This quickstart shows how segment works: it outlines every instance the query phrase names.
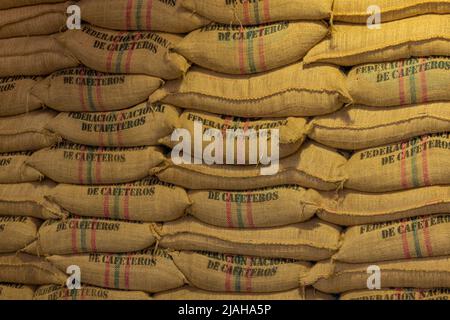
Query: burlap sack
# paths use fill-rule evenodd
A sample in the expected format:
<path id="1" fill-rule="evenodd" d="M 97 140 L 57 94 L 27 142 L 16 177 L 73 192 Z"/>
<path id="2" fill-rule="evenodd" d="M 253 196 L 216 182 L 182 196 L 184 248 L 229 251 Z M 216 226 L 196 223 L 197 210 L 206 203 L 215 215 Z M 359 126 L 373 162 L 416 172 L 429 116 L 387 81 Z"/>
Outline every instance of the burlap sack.
<path id="1" fill-rule="evenodd" d="M 161 31 L 175 33 L 186 33 L 198 28 L 209 23 L 207 19 L 182 7 L 182 0 L 161 1 L 123 0 L 81 0 L 79 5 L 83 14 L 83 20 L 95 25 L 106 28 L 120 30 L 146 30 Z"/>
<path id="2" fill-rule="evenodd" d="M 230 301 L 241 300 L 278 300 L 282 301 L 289 300 L 334 300 L 333 296 L 325 294 L 311 288 L 307 288 L 304 293 L 302 289 L 296 289 L 283 292 L 267 293 L 230 293 L 205 291 L 187 286 L 185 287 L 156 294 L 154 297 L 155 300 L 219 300 L 221 301 L 226 300 Z"/>
<path id="3" fill-rule="evenodd" d="M 20 284 L 9 284 L 3 283 L 5 284 L 0 284 L 0 300 L 31 300 L 33 299 L 34 291 L 33 287 Z"/>
<path id="4" fill-rule="evenodd" d="M 64 271 L 69 265 L 77 265 L 83 270 L 82 281 L 86 284 L 115 289 L 135 290 L 149 292 L 158 292 L 176 288 L 183 286 L 184 282 L 184 277 L 174 264 L 171 258 L 165 250 L 159 249 L 155 251 L 151 249 L 147 251 L 135 253 L 121 254 L 97 254 L 99 253 L 65 256 L 51 256 L 46 258 L 57 267 Z"/>
<path id="5" fill-rule="evenodd" d="M 450 58 L 446 57 L 426 57 L 422 58 L 412 58 L 390 62 L 370 64 L 355 67 L 348 73 L 348 85 L 350 93 L 355 103 L 364 105 L 382 107 L 431 102 L 434 101 L 446 101 L 450 100 L 450 96 L 446 84 L 450 82 Z"/>
<path id="6" fill-rule="evenodd" d="M 158 103 L 152 104 L 145 102 L 131 108 L 119 111 L 109 112 L 98 112 L 94 113 L 78 112 L 61 113 L 48 123 L 47 129 L 61 136 L 66 140 L 86 145 L 97 146 L 120 147 L 149 146 L 158 144 L 158 140 L 171 133 L 177 125 L 179 114 L 178 110 L 174 106 Z"/>
<path id="7" fill-rule="evenodd" d="M 45 4 L 32 6 L 28 6 L 6 10 L 0 10 L 0 38 L 8 38 L 24 36 L 43 35 L 47 35 L 59 32 L 61 30 L 66 27 L 66 9 L 72 3 L 68 2 L 67 3 L 53 4 Z"/>
<path id="8" fill-rule="evenodd" d="M 147 293 L 139 291 L 112 290 L 90 286 L 86 286 L 82 285 L 81 289 L 69 289 L 66 287 L 55 285 L 48 285 L 37 288 L 34 294 L 33 300 L 71 300 L 75 301 L 90 300 L 150 300 L 150 297 Z"/>
<path id="9" fill-rule="evenodd" d="M 323 41 L 309 51 L 304 60 L 307 64 L 315 62 L 326 62 L 346 66 L 352 66 L 366 63 L 398 60 L 404 58 L 437 55 L 448 55 L 450 48 L 450 34 L 448 30 L 450 26 L 450 15 L 423 15 L 415 17 L 391 22 L 383 22 L 380 29 L 370 29 L 365 25 L 355 25 L 343 23 L 334 24 L 334 31 L 331 37 Z"/>
<path id="10" fill-rule="evenodd" d="M 377 108 L 355 105 L 341 110 L 331 115 L 318 117 L 313 120 L 313 128 L 310 133 L 309 137 L 321 143 L 335 148 L 355 150 L 363 149 L 401 141 L 424 134 L 444 132 L 449 130 L 450 126 L 450 102 L 443 102 L 441 103 L 432 103 L 395 107 Z"/>
<path id="11" fill-rule="evenodd" d="M 36 150 L 54 145 L 60 140 L 58 136 L 45 129 L 46 124 L 58 114 L 54 111 L 48 110 L 40 110 L 20 115 L 0 118 L 0 153 L 20 151 L 31 151 Z"/>
<path id="12" fill-rule="evenodd" d="M 81 30 L 70 30 L 57 36 L 58 41 L 62 43 L 83 64 L 95 70 L 105 72 L 135 74 L 144 74 L 165 79 L 174 79 L 183 75 L 187 70 L 189 65 L 185 58 L 176 53 L 171 50 L 176 43 L 183 38 L 175 34 L 147 32 L 139 32 L 113 31 L 88 25 L 83 25 Z"/>
<path id="13" fill-rule="evenodd" d="M 191 150 L 182 150 L 190 155 L 194 157 L 195 151 L 196 135 L 202 138 L 202 136 L 208 129 L 219 130 L 223 137 L 222 141 L 223 163 L 226 163 L 226 159 L 230 152 L 227 148 L 227 130 L 242 130 L 242 133 L 246 133 L 250 135 L 243 138 L 243 143 L 245 154 L 238 155 L 238 143 L 235 137 L 232 150 L 234 157 L 234 163 L 237 163 L 237 159 L 244 155 L 246 164 L 250 164 L 250 145 L 253 144 L 259 153 L 259 139 L 249 134 L 252 133 L 259 135 L 263 130 L 267 130 L 268 136 L 267 142 L 265 147 L 269 154 L 271 154 L 271 141 L 270 130 L 279 130 L 279 157 L 283 158 L 295 153 L 303 142 L 309 129 L 306 118 L 268 118 L 264 119 L 252 118 L 240 118 L 224 116 L 208 113 L 192 111 L 189 110 L 182 113 L 177 124 L 177 129 L 183 129 L 188 130 L 191 136 Z M 172 148 L 183 140 L 173 142 L 172 133 L 160 140 L 160 143 Z M 203 140 L 202 155 L 205 150 L 212 142 Z M 197 132 L 194 130 L 196 121 L 201 124 L 201 131 Z M 172 119 L 171 123 L 175 123 Z"/>
<path id="14" fill-rule="evenodd" d="M 170 253 L 175 264 L 185 276 L 187 280 L 192 286 L 209 291 L 224 292 L 268 293 L 288 290 L 298 288 L 299 275 L 306 273 L 310 269 L 311 264 L 307 262 L 300 262 L 292 259 L 270 258 L 247 256 L 242 256 L 218 253 L 206 252 L 193 252 L 187 251 L 181 252 L 178 251 Z"/>
<path id="15" fill-rule="evenodd" d="M 31 37 L 23 37 L 4 39 L 0 39 L 0 59 L 2 62 L 0 65 L 0 77 L 19 75 L 47 75 L 57 70 L 76 66 L 79 62 L 72 57 L 71 53 L 62 46 L 56 41 L 55 36 L 35 36 Z"/>
<path id="16" fill-rule="evenodd" d="M 31 156 L 32 152 L 17 152 L 13 153 L 0 153 L 0 183 L 13 183 L 40 181 L 44 177 L 36 170 L 26 165 L 25 164 L 26 160 Z"/>
<path id="17" fill-rule="evenodd" d="M 450 2 L 446 0 L 379 0 L 375 3 L 371 0 L 360 0 L 356 1 L 350 0 L 335 0 L 333 7 L 334 20 L 355 23 L 366 23 L 371 14 L 368 14 L 367 11 L 370 6 L 375 4 L 381 8 L 381 18 L 383 23 L 389 21 L 402 19 L 413 16 L 434 13 L 441 14 L 450 13 Z"/>
<path id="18" fill-rule="evenodd" d="M 80 216 L 85 216 L 136 221 L 154 222 L 169 221 L 177 219 L 184 215 L 185 210 L 192 203 L 185 190 L 179 187 L 159 181 L 156 177 L 150 177 L 128 184 L 120 185 L 86 186 L 78 185 L 60 184 L 50 191 L 46 198 L 67 210 L 67 211 Z"/>
<path id="19" fill-rule="evenodd" d="M 323 192 L 317 193 L 309 189 L 310 202 L 318 203 L 320 208 L 316 214 L 323 220 L 336 224 L 350 226 L 391 221 L 418 216 L 446 213 L 450 212 L 450 187 L 446 186 L 432 186 L 401 191 L 385 193 L 367 193 L 345 190 L 339 193 L 338 199 L 335 192 Z"/>
<path id="20" fill-rule="evenodd" d="M 399 288 L 397 289 L 367 290 L 362 290 L 352 291 L 345 293 L 340 296 L 340 300 L 450 300 L 450 289 L 446 288 L 426 289 L 408 289 Z"/>
<path id="21" fill-rule="evenodd" d="M 0 4 L 0 9 L 6 9 L 15 7 L 19 7 L 44 3 L 52 3 L 63 2 L 66 0 L 2 0 Z"/>
<path id="22" fill-rule="evenodd" d="M 334 150 L 321 146 L 313 142 L 305 142 L 298 152 L 291 156 L 280 160 L 278 172 L 274 175 L 261 175 L 261 168 L 252 166 L 209 165 L 187 164 L 175 165 L 169 161 L 163 165 L 157 175 L 161 180 L 190 189 L 246 190 L 280 185 L 293 184 L 302 186 L 308 188 L 314 188 L 320 190 L 334 190 L 343 184 L 344 178 L 341 174 L 341 167 L 346 163 L 346 158 L 338 153 Z"/>
<path id="23" fill-rule="evenodd" d="M 47 180 L 39 183 L 4 184 L 0 184 L 0 215 L 7 216 L 28 216 L 43 219 L 57 219 L 62 218 L 66 215 L 59 206 L 45 199 L 45 195 L 49 193 L 54 186 L 54 183 Z"/>
<path id="24" fill-rule="evenodd" d="M 438 134 L 426 135 L 420 137 L 416 137 L 408 141 L 378 147 L 357 152 L 350 158 L 344 168 L 345 174 L 348 178 L 344 187 L 355 190 L 371 192 L 382 192 L 399 190 L 434 185 L 448 184 L 450 177 L 445 168 L 446 168 L 450 153 L 450 136 L 447 132 Z"/>
<path id="25" fill-rule="evenodd" d="M 406 260 L 400 260 L 388 262 L 381 262 L 366 264 L 349 264 L 336 262 L 324 261 L 319 262 L 311 268 L 310 274 L 300 280 L 300 285 L 308 285 L 313 284 L 315 288 L 323 292 L 330 293 L 338 293 L 360 289 L 367 289 L 367 283 L 371 274 L 367 273 L 367 269 L 372 265 L 376 265 L 380 268 L 381 286 L 385 288 L 419 288 L 423 289 L 444 288 L 450 287 L 450 279 L 449 275 L 450 265 L 450 257 L 440 257 L 438 258 L 426 258 Z"/>
<path id="26" fill-rule="evenodd" d="M 36 241 L 27 246 L 23 251 L 30 254 L 41 255 L 48 255 L 71 254 L 95 252 L 112 253 L 132 252 L 142 250 L 151 246 L 155 241 L 150 225 L 138 222 L 128 222 L 116 220 L 110 220 L 83 218 L 76 218 L 74 217 L 63 221 L 59 220 L 46 220 L 39 229 Z"/>
<path id="27" fill-rule="evenodd" d="M 234 26 L 227 24 L 210 24 L 192 32 L 176 45 L 174 49 L 189 60 L 207 69 L 230 74 L 249 74 L 271 70 L 301 60 L 312 47 L 325 37 L 328 32 L 326 24 L 320 21 L 298 21 L 294 22 L 284 21 L 275 23 L 256 26 Z"/>
<path id="28" fill-rule="evenodd" d="M 61 271 L 56 268 L 48 262 L 35 256 L 21 253 L 15 253 L 11 254 L 0 254 L 0 282 L 4 282 L 33 285 L 56 284 L 60 285 L 64 284 L 66 280 L 65 269 Z"/>
<path id="29" fill-rule="evenodd" d="M 220 227 L 237 228 L 249 228 L 272 227 L 281 226 L 306 221 L 313 217 L 318 209 L 318 204 L 310 200 L 310 192 L 316 192 L 311 189 L 307 190 L 295 185 L 286 185 L 283 186 L 239 192 L 231 191 L 207 190 L 189 191 L 188 194 L 193 204 L 186 210 L 189 214 L 206 223 Z"/>
<path id="30" fill-rule="evenodd" d="M 23 113 L 29 112 L 38 109 L 42 106 L 42 102 L 37 98 L 30 94 L 31 90 L 42 78 L 35 76 L 12 76 L 10 77 L 6 77 L 0 78 L 0 117 L 17 115 Z"/>
<path id="31" fill-rule="evenodd" d="M 246 117 L 276 117 L 321 115 L 333 112 L 341 108 L 346 103 L 350 103 L 351 99 L 347 91 L 344 74 L 335 66 L 319 64 L 313 67 L 304 68 L 303 63 L 296 63 L 271 71 L 254 75 L 229 75 L 218 73 L 194 66 L 187 72 L 186 76 L 181 79 L 170 81 L 150 96 L 151 101 L 161 101 L 181 107 L 221 114 Z"/>
<path id="32" fill-rule="evenodd" d="M 147 100 L 150 94 L 162 85 L 163 81 L 157 78 L 145 75 L 121 75 L 104 73 L 83 67 L 76 67 L 55 72 L 44 80 L 37 83 L 31 91 L 33 97 L 35 96 L 42 101 L 48 106 L 59 111 L 75 111 L 90 112 L 111 111 L 123 109 L 134 106 Z"/>
<path id="33" fill-rule="evenodd" d="M 37 219 L 28 217 L 18 216 L 0 216 L 0 253 L 11 253 L 16 252 L 22 249 L 36 239 L 38 229 L 41 222 Z"/>
<path id="34" fill-rule="evenodd" d="M 314 219 L 304 223 L 275 228 L 239 229 L 221 228 L 205 224 L 191 217 L 186 217 L 160 226 L 156 226 L 155 230 L 161 237 L 159 244 L 163 247 L 179 250 L 206 251 L 243 255 L 286 258 L 309 261 L 318 261 L 331 256 L 338 249 L 340 233 L 340 229 L 333 225 Z"/>
<path id="35" fill-rule="evenodd" d="M 27 162 L 28 165 L 34 168 L 56 182 L 78 184 L 103 184 L 124 183 L 138 180 L 148 176 L 149 170 L 165 160 L 160 147 L 113 148 L 91 147 L 65 142 L 63 142 L 53 147 L 44 149 L 34 153 Z"/>

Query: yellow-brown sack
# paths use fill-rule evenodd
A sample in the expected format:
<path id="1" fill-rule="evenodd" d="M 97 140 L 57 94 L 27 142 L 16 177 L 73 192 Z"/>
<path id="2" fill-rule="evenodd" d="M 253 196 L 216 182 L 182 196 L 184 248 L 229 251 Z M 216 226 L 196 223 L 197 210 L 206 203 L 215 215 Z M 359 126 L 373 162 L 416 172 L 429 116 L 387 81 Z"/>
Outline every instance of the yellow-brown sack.
<path id="1" fill-rule="evenodd" d="M 240 255 L 249 255 L 265 257 L 273 257 L 293 259 L 308 261 L 317 261 L 325 259 L 334 254 L 338 249 L 340 233 L 339 227 L 314 219 L 307 222 L 276 228 L 237 229 L 229 228 L 221 228 L 205 224 L 191 217 L 187 217 L 155 227 L 155 231 L 162 237 L 159 243 L 162 247 L 178 250 L 207 251 Z"/>
<path id="2" fill-rule="evenodd" d="M 404 19 L 404 18 L 431 13 L 441 14 L 450 13 L 450 1 L 446 0 L 379 0 L 375 3 L 381 10 L 381 16 L 382 22 Z M 366 12 L 370 6 L 375 4 L 372 0 L 360 0 L 356 1 L 350 0 L 334 0 L 333 10 L 334 20 L 353 23 L 362 23 L 366 24 L 368 19 L 372 15 Z"/>
<path id="3" fill-rule="evenodd" d="M 366 63 L 398 60 L 404 58 L 437 55 L 447 55 L 450 50 L 450 15 L 422 15 L 419 16 L 391 22 L 382 23 L 381 29 L 369 29 L 366 24 L 360 25 L 341 23 L 334 24 L 334 31 L 330 37 L 320 43 L 308 52 L 304 59 L 305 63 L 324 62 L 347 66 L 352 66 Z"/>
<path id="4" fill-rule="evenodd" d="M 450 265 L 450 257 L 440 257 L 438 258 L 425 258 L 406 260 L 399 260 L 387 262 L 381 262 L 366 264 L 349 264 L 337 262 L 323 261 L 319 262 L 311 269 L 310 274 L 300 280 L 300 285 L 313 285 L 316 289 L 326 293 L 339 293 L 352 290 L 367 289 L 367 282 L 370 276 L 367 271 L 370 266 L 375 265 L 380 268 L 381 286 L 387 288 L 419 288 L 423 289 L 444 288 L 450 287 L 450 279 L 449 275 Z"/>
<path id="5" fill-rule="evenodd" d="M 184 7 L 203 16 L 207 17 L 214 21 L 226 24 L 249 25 L 257 25 L 270 22 L 285 20 L 319 20 L 329 18 L 331 13 L 332 0 L 321 0 L 313 2 L 306 0 L 280 0 L 238 1 L 234 0 L 230 1 L 216 0 L 183 0 L 181 4 Z"/>
<path id="6" fill-rule="evenodd" d="M 0 153 L 0 184 L 9 183 L 9 184 L 13 183 L 30 182 L 39 181 L 43 179 L 43 175 L 36 170 L 26 165 L 25 163 L 29 158 L 32 154 L 32 152 L 16 152 L 12 153 Z"/>
<path id="7" fill-rule="evenodd" d="M 10 77 L 4 77 L 0 78 L 0 117 L 8 116 L 12 116 L 36 110 L 42 107 L 43 103 L 37 98 L 30 94 L 32 89 L 42 78 L 35 76 L 12 76 Z"/>
<path id="8" fill-rule="evenodd" d="M 88 67 L 98 71 L 104 72 L 132 74 L 144 74 L 164 79 L 175 79 L 183 75 L 187 70 L 189 65 L 185 58 L 176 53 L 171 50 L 182 38 L 182 36 L 166 33 L 114 31 L 88 25 L 83 25 L 81 30 L 70 30 L 58 35 L 57 40 L 65 46 L 83 64 Z"/>
<path id="9" fill-rule="evenodd" d="M 290 290 L 298 287 L 298 282 L 299 276 L 307 272 L 310 268 L 311 264 L 307 262 L 302 262 L 292 259 L 270 258 L 224 254 L 220 253 L 206 252 L 175 251 L 170 253 L 175 264 L 185 276 L 190 285 L 205 290 L 219 292 L 227 292 L 266 293 Z"/>
<path id="10" fill-rule="evenodd" d="M 33 151 L 54 145 L 60 140 L 58 136 L 45 129 L 46 124 L 57 115 L 57 112 L 50 110 L 38 110 L 32 112 L 15 116 L 0 118 L 0 153 L 6 153 L 20 151 Z"/>
<path id="11" fill-rule="evenodd" d="M 342 109 L 331 115 L 317 117 L 312 121 L 313 127 L 309 135 L 310 138 L 330 147 L 342 149 L 357 150 L 374 147 L 401 141 L 425 134 L 444 132 L 450 130 L 450 102 L 440 102 L 436 103 L 432 103 L 394 107 L 377 108 L 355 105 Z"/>
<path id="12" fill-rule="evenodd" d="M 352 68 L 348 75 L 348 89 L 355 103 L 370 106 L 383 107 L 432 102 L 435 101 L 450 101 L 450 96 L 447 85 L 450 81 L 450 57 L 421 57 L 419 58 L 412 58 L 390 62 L 366 64 Z"/>
<path id="13" fill-rule="evenodd" d="M 61 142 L 55 146 L 40 150 L 34 153 L 27 162 L 28 165 L 34 168 L 56 182 L 74 184 L 97 184 L 104 184 L 125 183 L 135 181 L 146 177 L 151 169 L 162 162 L 165 158 L 160 147 L 113 148 L 92 147 L 65 142 Z"/>
<path id="14" fill-rule="evenodd" d="M 305 142 L 297 153 L 280 160 L 278 173 L 271 175 L 262 175 L 262 167 L 220 165 L 176 164 L 169 161 L 160 168 L 155 169 L 157 175 L 161 180 L 190 189 L 244 190 L 291 184 L 299 185 L 308 188 L 314 188 L 320 190 L 334 190 L 340 187 L 345 179 L 341 174 L 342 166 L 347 162 L 346 158 L 334 150 L 322 146 L 313 142 Z"/>
<path id="15" fill-rule="evenodd" d="M 345 174 L 348 179 L 345 183 L 345 187 L 350 189 L 369 192 L 380 192 L 393 191 L 435 185 L 444 185 L 449 183 L 450 179 L 450 173 L 446 170 L 450 152 L 450 137 L 448 133 L 441 133 L 439 134 L 425 135 L 420 137 L 416 137 L 411 140 L 379 147 L 363 150 L 356 153 L 350 158 L 344 168 Z"/>
<path id="16" fill-rule="evenodd" d="M 191 203 L 185 190 L 174 185 L 162 182 L 154 177 L 146 177 L 148 178 L 127 184 L 117 185 L 86 186 L 82 185 L 59 184 L 46 195 L 46 199 L 57 204 L 69 212 L 79 216 L 117 219 L 131 221 L 158 222 L 169 221 L 177 219 L 183 216 L 186 209 Z"/>
<path id="17" fill-rule="evenodd" d="M 157 145 L 159 140 L 172 132 L 177 125 L 179 117 L 179 111 L 174 107 L 169 105 L 157 103 L 153 104 L 145 102 L 131 108 L 119 111 L 107 112 L 77 112 L 61 113 L 49 122 L 46 128 L 67 140 L 84 145 L 114 147 L 124 147 L 147 146 Z"/>
<path id="18" fill-rule="evenodd" d="M 29 76 L 36 75 L 47 75 L 57 70 L 78 66 L 78 61 L 73 57 L 71 53 L 60 44 L 58 42 L 53 35 L 48 36 L 43 36 L 23 37 L 4 39 L 0 39 L 0 77 L 19 75 L 25 75 Z"/>
<path id="19" fill-rule="evenodd" d="M 63 2 L 66 0 L 3 0 L 0 4 L 0 9 L 6 9 L 10 8 L 26 6 L 31 5 L 46 3 L 52 3 Z"/>
<path id="20" fill-rule="evenodd" d="M 446 288 L 426 289 L 419 289 L 400 288 L 396 289 L 367 290 L 352 291 L 341 294 L 340 300 L 450 300 L 450 289 Z"/>
<path id="21" fill-rule="evenodd" d="M 150 300 L 150 297 L 147 293 L 140 291 L 112 290 L 91 286 L 82 285 L 81 289 L 69 289 L 66 287 L 55 285 L 46 285 L 37 288 L 33 296 L 33 300 L 72 300 L 76 301 L 89 300 Z"/>
<path id="22" fill-rule="evenodd" d="M 30 254 L 43 255 L 73 254 L 94 252 L 113 253 L 132 252 L 142 250 L 149 247 L 154 244 L 155 238 L 152 233 L 150 224 L 114 220 L 110 220 L 83 218 L 77 218 L 73 217 L 63 221 L 59 220 L 46 220 L 38 230 L 37 239 L 22 251 Z"/>
<path id="23" fill-rule="evenodd" d="M 312 47 L 325 37 L 328 32 L 327 24 L 320 21 L 284 21 L 275 23 L 253 26 L 235 26 L 228 24 L 219 24 L 213 23 L 192 32 L 176 45 L 174 49 L 189 60 L 203 67 L 214 71 L 232 74 L 249 74 L 271 70 L 301 60 Z"/>
<path id="24" fill-rule="evenodd" d="M 187 212 L 203 222 L 220 227 L 239 228 L 247 228 L 274 227 L 307 221 L 319 210 L 318 203 L 314 202 L 310 194 L 316 192 L 311 189 L 305 189 L 296 185 L 285 185 L 283 186 L 245 191 L 240 192 L 232 191 L 208 190 L 192 190 L 188 192 L 189 197 L 192 202 L 191 206 L 187 208 Z"/>
<path id="25" fill-rule="evenodd" d="M 89 112 L 112 111 L 123 109 L 134 106 L 147 100 L 150 94 L 160 87 L 163 83 L 161 79 L 154 77 L 140 74 L 132 75 L 122 75 L 100 72 L 81 66 L 57 71 L 35 85 L 31 91 L 30 99 L 37 97 L 41 101 L 47 106 L 59 111 L 72 111 Z"/>
<path id="26" fill-rule="evenodd" d="M 306 68 L 301 62 L 267 72 L 253 75 L 229 75 L 207 70 L 196 66 L 192 67 L 182 79 L 170 81 L 150 96 L 150 101 L 161 101 L 181 107 L 221 114 L 245 117 L 277 117 L 321 115 L 331 113 L 341 108 L 346 103 L 350 103 L 351 99 L 347 91 L 345 76 L 336 66 L 321 64 Z"/>
<path id="27" fill-rule="evenodd" d="M 81 0 L 78 5 L 83 13 L 83 20 L 95 25 L 106 28 L 120 30 L 149 30 L 176 33 L 186 33 L 198 28 L 209 23 L 208 19 L 204 18 L 193 12 L 184 8 L 181 4 L 183 0 L 159 1 L 125 0 Z"/>
<path id="28" fill-rule="evenodd" d="M 79 266 L 83 272 L 82 277 L 84 284 L 91 285 L 107 288 L 142 291 L 153 293 L 177 288 L 184 285 L 185 280 L 182 274 L 174 264 L 171 258 L 165 250 L 158 249 L 158 250 L 151 249 L 146 251 L 136 253 L 120 254 L 101 254 L 97 253 L 76 255 L 56 256 L 51 256 L 46 258 L 52 263 L 60 269 L 65 271 L 68 266 L 73 265 Z"/>
<path id="29" fill-rule="evenodd" d="M 19 284 L 12 284 L 2 283 L 4 284 L 0 284 L 0 300 L 33 300 L 34 290 L 32 286 L 30 286 Z"/>
<path id="30" fill-rule="evenodd" d="M 38 229 L 41 223 L 40 220 L 33 218 L 29 217 L 17 216 L 0 216 L 0 253 L 11 253 L 16 252 L 22 249 L 36 239 Z"/>
<path id="31" fill-rule="evenodd" d="M 56 284 L 61 285 L 65 283 L 67 278 L 65 272 L 67 270 L 61 271 L 48 262 L 35 256 L 21 253 L 15 253 L 11 254 L 0 254 L 0 282 L 16 283 L 21 284 L 35 285 Z"/>

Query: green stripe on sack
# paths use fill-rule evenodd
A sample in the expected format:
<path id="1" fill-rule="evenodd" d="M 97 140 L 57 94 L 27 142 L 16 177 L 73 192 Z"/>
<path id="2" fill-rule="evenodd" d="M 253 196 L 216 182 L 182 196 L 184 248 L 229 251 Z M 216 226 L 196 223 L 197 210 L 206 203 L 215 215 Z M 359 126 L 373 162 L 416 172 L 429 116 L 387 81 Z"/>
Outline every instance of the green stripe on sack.
<path id="1" fill-rule="evenodd" d="M 114 266 L 114 286 L 117 290 L 119 288 L 120 284 L 120 271 L 122 254 L 117 254 L 115 255 L 119 258 L 115 260 L 117 261 L 116 262 Z"/>
<path id="2" fill-rule="evenodd" d="M 256 23 L 254 24 L 258 25 L 260 24 L 259 11 L 259 5 L 258 1 L 255 1 L 254 4 L 254 13 L 255 21 Z"/>
<path id="3" fill-rule="evenodd" d="M 136 26 L 138 30 L 142 30 L 141 21 L 142 8 L 143 4 L 143 0 L 138 0 L 137 4 L 136 5 Z"/>
<path id="4" fill-rule="evenodd" d="M 240 277 L 239 272 L 236 272 L 235 279 L 235 291 L 237 292 L 241 292 L 241 285 L 240 281 L 241 281 Z M 238 262 L 241 258 L 241 256 L 236 256 Z M 232 270 L 231 272 L 233 272 Z"/>
<path id="5" fill-rule="evenodd" d="M 89 85 L 91 77 L 87 74 L 86 76 L 88 81 L 87 82 L 87 91 L 89 107 L 91 111 L 96 111 L 95 104 L 94 106 L 93 93 L 93 86 Z"/>
<path id="6" fill-rule="evenodd" d="M 417 257 L 422 257 L 422 254 L 420 246 L 420 241 L 417 228 L 417 223 L 418 221 L 416 217 L 412 222 L 414 240 L 416 252 Z"/>
<path id="7" fill-rule="evenodd" d="M 125 50 L 121 50 L 120 52 L 119 50 L 117 55 L 116 62 L 116 73 L 121 73 L 122 69 L 122 59 L 125 52 Z M 132 35 L 132 33 L 128 33 L 128 36 Z"/>
<path id="8" fill-rule="evenodd" d="M 92 161 L 93 157 L 90 156 L 93 155 L 94 151 L 94 148 L 92 147 L 87 147 L 87 152 L 86 157 L 87 155 L 86 164 L 86 170 L 87 180 L 88 184 L 93 184 L 93 171 L 92 173 L 93 168 Z"/>
<path id="9" fill-rule="evenodd" d="M 414 74 L 411 74 L 409 80 L 410 78 L 410 89 L 411 103 L 413 104 L 417 103 L 417 93 L 415 81 L 416 81 L 415 78 Z"/>
<path id="10" fill-rule="evenodd" d="M 253 73 L 257 72 L 256 71 L 256 68 L 254 58 L 254 52 L 253 39 L 252 39 L 249 37 L 248 36 L 247 43 L 247 53 L 248 57 L 249 71 Z"/>
<path id="11" fill-rule="evenodd" d="M 239 201 L 237 201 L 236 204 L 237 208 L 237 212 L 238 224 L 240 228 L 244 228 L 245 227 L 242 215 L 242 203 Z"/>
<path id="12" fill-rule="evenodd" d="M 420 185 L 420 183 L 418 175 L 417 160 L 417 153 L 415 153 L 411 158 L 411 166 L 412 182 L 414 187 L 419 187 Z"/>
<path id="13" fill-rule="evenodd" d="M 81 225 L 82 225 L 81 222 L 85 219 L 81 219 L 79 220 L 80 224 L 80 243 L 81 251 L 83 252 L 87 252 L 89 251 L 87 247 L 86 234 L 86 228 L 82 228 Z"/>
<path id="14" fill-rule="evenodd" d="M 120 219 L 120 196 L 118 195 L 120 193 L 115 194 L 117 195 L 114 195 L 113 215 L 114 218 L 116 219 Z"/>

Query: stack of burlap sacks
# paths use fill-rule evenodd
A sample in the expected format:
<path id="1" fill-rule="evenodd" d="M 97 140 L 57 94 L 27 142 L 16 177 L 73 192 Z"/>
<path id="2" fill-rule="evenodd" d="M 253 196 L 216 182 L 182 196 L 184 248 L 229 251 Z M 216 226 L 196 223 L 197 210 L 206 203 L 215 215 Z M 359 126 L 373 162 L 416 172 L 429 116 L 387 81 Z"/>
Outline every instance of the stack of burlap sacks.
<path id="1" fill-rule="evenodd" d="M 0 154 L 0 283 L 0 299 L 333 299 L 339 293 L 342 299 L 444 299 L 450 297 L 450 243 L 448 205 L 450 194 L 445 158 L 449 137 L 441 133 L 450 129 L 446 88 L 450 59 L 441 57 L 450 53 L 449 2 L 403 0 L 382 14 L 382 29 L 367 29 L 366 1 L 299 0 L 255 1 L 193 0 L 175 1 L 79 0 L 83 24 L 81 30 L 64 31 L 67 2 L 30 1 L 3 1 L 0 13 L 12 21 L 0 27 L 0 49 Z M 194 121 L 201 121 L 205 129 L 280 129 L 280 169 L 276 175 L 261 175 L 261 165 L 248 164 L 235 165 L 175 164 L 170 158 L 171 134 L 175 129 L 186 129 L 193 134 Z M 68 266 L 80 266 L 82 290 L 68 290 L 65 286 Z M 380 266 L 383 290 L 367 290 L 368 266 Z M 352 67 L 347 76 L 339 66 Z"/>

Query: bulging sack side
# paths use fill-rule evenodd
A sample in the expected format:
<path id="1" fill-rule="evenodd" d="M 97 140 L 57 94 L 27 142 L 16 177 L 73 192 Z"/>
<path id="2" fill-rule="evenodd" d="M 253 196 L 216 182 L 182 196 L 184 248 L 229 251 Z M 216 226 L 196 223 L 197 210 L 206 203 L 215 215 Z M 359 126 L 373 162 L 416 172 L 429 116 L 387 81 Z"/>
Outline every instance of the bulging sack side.
<path id="1" fill-rule="evenodd" d="M 20 114 L 36 110 L 42 107 L 43 103 L 38 98 L 34 97 L 31 93 L 32 88 L 42 79 L 36 76 L 12 76 L 10 77 L 4 77 L 0 78 L 0 117 L 19 115 Z"/>
<path id="2" fill-rule="evenodd" d="M 227 24 L 210 24 L 192 32 L 176 45 L 174 49 L 189 60 L 203 67 L 214 71 L 232 74 L 249 74 L 271 70 L 275 68 L 284 66 L 301 60 L 312 47 L 325 37 L 328 32 L 326 24 L 320 21 L 285 21 L 257 26 L 234 26 Z"/>
<path id="3" fill-rule="evenodd" d="M 10 184 L 15 183 L 30 182 L 39 181 L 43 179 L 43 175 L 35 169 L 28 166 L 26 164 L 27 159 L 29 159 L 33 152 L 15 152 L 13 153 L 0 153 L 0 183 L 4 184 L 5 183 Z"/>
<path id="4" fill-rule="evenodd" d="M 0 5 L 0 9 L 6 9 L 10 8 L 26 6 L 39 4 L 46 3 L 52 3 L 63 2 L 66 0 L 3 0 Z"/>
<path id="5" fill-rule="evenodd" d="M 0 284 L 0 300 L 22 300 L 20 301 L 27 300 L 32 300 L 33 298 L 34 292 L 34 288 L 31 286 L 29 286 L 21 284 L 12 284 L 2 283 L 4 284 Z"/>
<path id="6" fill-rule="evenodd" d="M 0 216 L 0 253 L 13 253 L 19 251 L 36 239 L 37 233 L 39 227 L 41 222 L 37 219 L 29 217 L 13 216 Z"/>
<path id="7" fill-rule="evenodd" d="M 340 295 L 340 300 L 450 300 L 450 289 L 446 288 L 426 289 L 396 288 L 398 289 L 365 290 L 359 290 L 347 292 Z"/>
<path id="8" fill-rule="evenodd" d="M 139 74 L 134 75 L 128 74 L 121 74 L 103 73 L 84 67 L 76 67 L 57 71 L 35 85 L 31 91 L 31 95 L 30 99 L 36 98 L 43 102 L 46 106 L 59 111 L 99 112 L 112 111 L 129 108 L 147 100 L 150 94 L 160 87 L 164 82 L 160 79 L 155 77 Z"/>

